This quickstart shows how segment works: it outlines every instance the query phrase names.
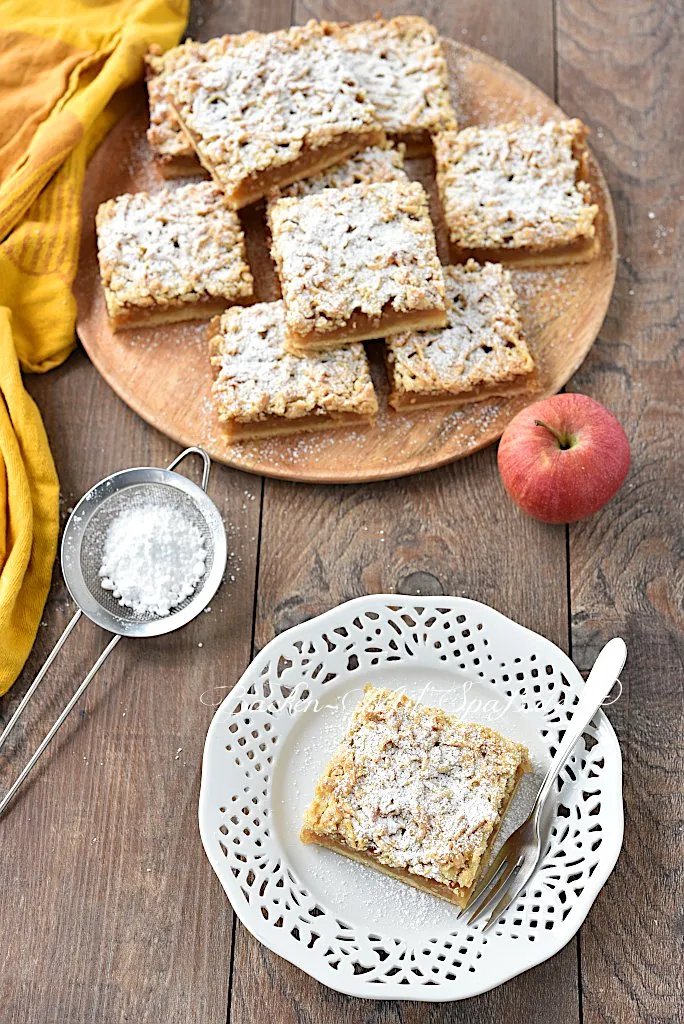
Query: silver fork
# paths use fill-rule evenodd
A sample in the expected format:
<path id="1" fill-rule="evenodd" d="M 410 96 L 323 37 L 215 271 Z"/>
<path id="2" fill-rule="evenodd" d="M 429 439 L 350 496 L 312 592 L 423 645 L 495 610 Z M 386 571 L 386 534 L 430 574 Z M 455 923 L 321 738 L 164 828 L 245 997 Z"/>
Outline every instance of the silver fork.
<path id="1" fill-rule="evenodd" d="M 579 739 L 617 680 L 626 660 L 626 646 L 622 638 L 613 638 L 601 650 L 588 677 L 563 738 L 540 788 L 529 817 L 505 842 L 486 873 L 472 893 L 463 913 L 470 911 L 468 925 L 488 914 L 484 931 L 498 921 L 529 881 L 540 861 L 542 848 L 541 825 L 545 803 L 556 779 Z"/>

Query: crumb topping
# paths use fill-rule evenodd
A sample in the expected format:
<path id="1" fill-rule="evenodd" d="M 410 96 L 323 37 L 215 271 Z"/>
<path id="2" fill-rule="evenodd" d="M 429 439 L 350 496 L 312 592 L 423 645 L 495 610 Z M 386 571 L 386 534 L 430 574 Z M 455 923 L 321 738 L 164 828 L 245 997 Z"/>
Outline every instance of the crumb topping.
<path id="1" fill-rule="evenodd" d="M 397 135 L 427 132 L 432 133 L 456 128 L 456 118 L 449 99 L 447 67 L 436 30 L 425 18 L 414 16 L 400 16 L 387 21 L 380 19 L 353 24 L 330 24 L 326 26 L 339 41 L 348 55 L 351 66 L 377 112 L 378 120 L 388 133 Z"/>
<path id="2" fill-rule="evenodd" d="M 461 721 L 439 709 L 422 706 L 400 692 L 368 687 L 354 713 L 350 727 L 319 782 L 313 802 L 305 815 L 305 827 L 320 835 L 339 839 L 352 849 L 372 854 L 380 863 L 456 887 L 471 884 L 492 831 L 497 826 L 520 770 L 527 766 L 527 752 L 523 746 L 508 740 L 486 726 Z"/>
<path id="3" fill-rule="evenodd" d="M 444 280 L 437 255 L 434 230 L 429 217 L 427 195 L 419 183 L 400 181 L 370 185 L 357 185 L 342 189 L 330 189 L 301 198 L 285 198 L 269 206 L 269 222 L 272 234 L 272 252 L 280 274 L 288 330 L 300 335 L 330 332 L 346 325 L 356 311 L 378 319 L 387 307 L 399 312 L 444 308 Z"/>
<path id="4" fill-rule="evenodd" d="M 531 373 L 535 366 L 523 337 L 517 302 L 509 271 L 499 264 L 487 263 L 481 266 L 470 259 L 466 264 L 444 268 L 448 325 L 445 329 L 401 333 L 386 339 L 387 362 L 394 391 L 399 393 L 436 394 L 445 392 L 460 393 L 481 385 L 507 381 L 517 376 Z"/>
<path id="5" fill-rule="evenodd" d="M 363 345 L 358 343 L 306 356 L 294 356 L 284 351 L 284 313 L 282 301 L 229 310 L 214 322 L 215 335 L 210 339 L 211 361 L 216 373 L 213 392 L 220 420 L 249 422 L 275 416 L 293 419 L 313 414 L 323 415 L 347 412 L 373 416 L 377 411 L 377 402 Z"/>
<path id="6" fill-rule="evenodd" d="M 388 142 L 384 146 L 374 146 L 360 152 L 338 164 L 332 166 L 319 173 L 278 190 L 271 197 L 271 201 L 286 197 L 300 197 L 317 193 L 329 188 L 344 188 L 358 184 L 371 184 L 394 181 L 408 181 L 404 168 L 404 159 L 405 147 L 401 144 L 396 148 Z"/>
<path id="7" fill-rule="evenodd" d="M 235 191 L 246 178 L 296 160 L 305 148 L 316 149 L 329 145 L 341 136 L 379 130 L 374 110 L 350 69 L 340 45 L 312 21 L 307 25 L 267 34 L 252 33 L 230 37 L 221 53 L 201 63 L 193 63 L 167 76 L 165 89 L 180 120 L 190 133 L 201 159 L 227 191 Z"/>
<path id="8" fill-rule="evenodd" d="M 147 133 L 148 142 L 157 155 L 164 162 L 183 157 L 194 157 L 195 151 L 185 135 L 169 101 L 166 89 L 166 76 L 194 63 L 201 63 L 220 52 L 228 37 L 218 37 L 203 43 L 190 40 L 163 53 L 158 46 L 152 46 L 145 58 L 150 123 Z"/>
<path id="9" fill-rule="evenodd" d="M 99 262 L 110 317 L 125 308 L 195 302 L 207 297 L 223 298 L 229 301 L 250 297 L 253 289 L 253 279 L 246 260 L 244 235 L 236 213 L 228 209 L 221 191 L 210 182 L 200 182 L 150 195 L 144 192 L 123 195 L 101 204 L 96 217 Z"/>
<path id="10" fill-rule="evenodd" d="M 491 127 L 469 127 L 460 132 L 450 132 L 439 135 L 434 140 L 438 184 L 451 241 L 465 249 L 500 248 L 513 249 L 522 248 L 543 249 L 594 236 L 594 221 L 599 208 L 589 202 L 589 184 L 577 178 L 586 153 L 584 142 L 585 128 L 578 119 L 557 122 L 507 124 Z"/>

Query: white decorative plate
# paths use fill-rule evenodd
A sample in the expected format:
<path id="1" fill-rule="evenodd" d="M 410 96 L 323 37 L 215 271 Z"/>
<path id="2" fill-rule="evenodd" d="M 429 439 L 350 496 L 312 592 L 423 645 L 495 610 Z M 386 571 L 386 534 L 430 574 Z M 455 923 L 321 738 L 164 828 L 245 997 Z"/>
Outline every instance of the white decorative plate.
<path id="1" fill-rule="evenodd" d="M 543 860 L 525 892 L 488 933 L 459 921 L 454 906 L 317 846 L 302 845 L 297 834 L 317 778 L 347 725 L 364 683 L 404 689 L 409 696 L 487 724 L 528 746 L 536 768 L 518 792 L 504 824 L 503 837 L 525 818 L 583 684 L 579 671 L 557 646 L 486 606 L 466 599 L 376 595 L 353 600 L 278 636 L 262 650 L 218 710 L 209 728 L 204 755 L 199 817 L 203 846 L 240 920 L 266 946 L 328 986 L 353 996 L 447 1001 L 477 995 L 551 957 L 573 937 L 615 864 L 622 842 L 621 754 L 614 731 L 603 713 L 598 714 L 563 771 L 546 825 L 547 845 Z"/>

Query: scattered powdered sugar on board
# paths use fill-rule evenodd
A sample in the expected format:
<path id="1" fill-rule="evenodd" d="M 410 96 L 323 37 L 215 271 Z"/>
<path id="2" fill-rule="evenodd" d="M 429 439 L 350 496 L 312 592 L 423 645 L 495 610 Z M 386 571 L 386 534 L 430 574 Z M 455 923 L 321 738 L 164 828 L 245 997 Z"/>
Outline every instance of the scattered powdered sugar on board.
<path id="1" fill-rule="evenodd" d="M 152 613 L 158 616 L 165 616 L 190 595 L 205 572 L 207 553 L 200 530 L 178 510 L 148 504 L 122 511 L 112 522 L 105 538 L 102 566 L 99 571 L 102 589 L 111 591 L 122 606 L 130 608 L 138 615 Z"/>

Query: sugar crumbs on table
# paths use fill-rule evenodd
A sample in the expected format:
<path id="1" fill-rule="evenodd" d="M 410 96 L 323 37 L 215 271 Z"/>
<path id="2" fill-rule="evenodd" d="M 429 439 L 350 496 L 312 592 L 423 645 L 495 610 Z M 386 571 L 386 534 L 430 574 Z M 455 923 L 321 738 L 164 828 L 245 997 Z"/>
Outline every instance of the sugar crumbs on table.
<path id="1" fill-rule="evenodd" d="M 135 614 L 167 615 L 193 593 L 197 584 L 206 571 L 207 552 L 199 529 L 178 510 L 148 504 L 122 511 L 112 522 L 105 538 L 103 559 L 99 574 L 103 589 L 111 591 L 121 605 L 132 609 Z"/>

